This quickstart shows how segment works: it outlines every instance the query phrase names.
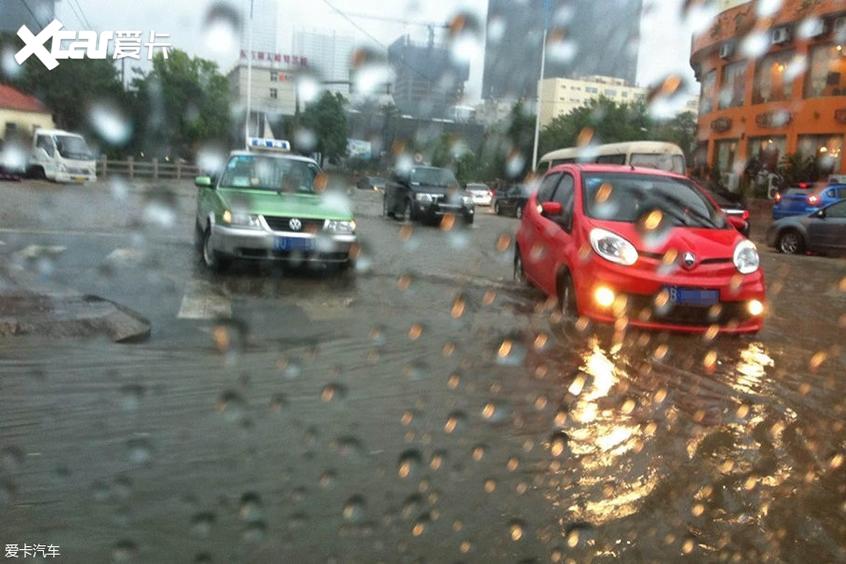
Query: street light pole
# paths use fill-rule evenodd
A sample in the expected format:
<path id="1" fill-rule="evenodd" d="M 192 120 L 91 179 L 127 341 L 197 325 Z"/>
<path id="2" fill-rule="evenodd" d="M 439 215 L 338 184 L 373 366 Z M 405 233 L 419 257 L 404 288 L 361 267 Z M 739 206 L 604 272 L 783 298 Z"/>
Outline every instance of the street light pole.
<path id="1" fill-rule="evenodd" d="M 540 120 L 542 105 L 542 86 L 545 69 L 545 49 L 547 37 L 547 31 L 545 28 L 543 34 L 542 51 L 540 76 L 537 88 L 538 88 L 536 114 L 536 119 L 534 135 L 533 155 L 532 164 L 532 171 L 536 171 L 537 167 L 539 143 Z"/>
<path id="2" fill-rule="evenodd" d="M 545 0 L 544 5 L 544 28 L 542 42 L 540 75 L 537 87 L 537 97 L 536 118 L 534 136 L 532 167 L 533 172 L 537 170 L 540 126 L 540 118 L 542 106 L 542 84 L 545 72 L 545 57 L 548 27 L 549 11 L 551 7 L 549 0 Z"/>
<path id="3" fill-rule="evenodd" d="M 246 108 L 245 127 L 245 148 L 249 149 L 249 126 L 251 118 L 251 102 L 252 80 L 252 53 L 253 39 L 252 35 L 254 0 L 250 0 L 250 9 L 248 27 L 248 45 L 247 84 Z"/>

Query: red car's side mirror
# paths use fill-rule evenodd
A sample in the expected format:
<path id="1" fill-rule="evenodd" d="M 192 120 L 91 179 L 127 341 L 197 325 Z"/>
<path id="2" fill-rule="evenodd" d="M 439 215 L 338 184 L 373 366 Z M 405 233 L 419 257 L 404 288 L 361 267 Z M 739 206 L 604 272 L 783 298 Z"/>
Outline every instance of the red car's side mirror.
<path id="1" fill-rule="evenodd" d="M 562 215 L 563 211 L 562 205 L 558 202 L 545 202 L 542 204 L 542 208 L 541 212 L 543 216 L 548 217 L 557 217 Z"/>

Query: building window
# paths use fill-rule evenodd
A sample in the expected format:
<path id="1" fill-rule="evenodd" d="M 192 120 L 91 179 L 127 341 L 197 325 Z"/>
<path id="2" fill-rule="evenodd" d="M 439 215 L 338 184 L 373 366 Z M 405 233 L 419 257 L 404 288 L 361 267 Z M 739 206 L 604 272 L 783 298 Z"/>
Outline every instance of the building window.
<path id="1" fill-rule="evenodd" d="M 846 95 L 846 49 L 841 45 L 826 44 L 815 47 L 811 50 L 809 69 L 806 73 L 805 92 L 805 98 Z"/>
<path id="2" fill-rule="evenodd" d="M 598 92 L 598 89 L 594 87 L 586 87 L 585 90 L 586 92 L 594 94 Z"/>
<path id="3" fill-rule="evenodd" d="M 623 91 L 622 93 L 622 97 L 626 98 L 628 97 L 628 93 L 627 91 Z"/>
<path id="4" fill-rule="evenodd" d="M 724 65 L 722 73 L 722 84 L 719 103 L 719 108 L 722 109 L 742 106 L 744 101 L 745 81 L 745 77 L 747 66 L 747 61 L 740 61 L 732 64 Z"/>
<path id="5" fill-rule="evenodd" d="M 729 140 L 722 140 L 715 143 L 716 166 L 721 174 L 732 173 L 737 151 L 737 139 L 731 139 Z"/>
<path id="6" fill-rule="evenodd" d="M 843 143 L 843 135 L 825 134 L 827 135 L 800 135 L 798 139 L 798 152 L 806 156 L 812 156 L 816 158 L 819 171 L 823 176 L 840 169 L 840 164 L 842 159 Z"/>
<path id="7" fill-rule="evenodd" d="M 270 81 L 273 82 L 277 82 L 278 80 L 278 73 L 275 71 L 270 71 Z"/>
<path id="8" fill-rule="evenodd" d="M 270 91 L 270 98 L 275 99 L 279 98 L 278 97 L 278 90 L 275 88 L 271 88 Z"/>
<path id="9" fill-rule="evenodd" d="M 706 74 L 702 82 L 701 91 L 699 111 L 700 115 L 704 115 L 710 113 L 713 109 L 713 102 L 716 85 L 716 70 L 712 70 Z"/>
<path id="10" fill-rule="evenodd" d="M 793 51 L 783 51 L 776 53 L 772 53 L 761 59 L 757 66 L 753 86 L 753 104 L 790 100 L 792 94 L 794 73 L 791 77 L 790 66 L 795 55 Z"/>
<path id="11" fill-rule="evenodd" d="M 759 166 L 771 172 L 776 171 L 780 160 L 786 151 L 786 138 L 783 136 L 767 136 L 765 137 L 754 137 L 749 139 L 748 146 L 748 157 L 751 162 L 753 158 L 758 161 Z"/>
<path id="12" fill-rule="evenodd" d="M 614 97 L 617 95 L 617 91 L 612 89 L 606 89 L 604 92 L 605 95 L 609 97 Z"/>

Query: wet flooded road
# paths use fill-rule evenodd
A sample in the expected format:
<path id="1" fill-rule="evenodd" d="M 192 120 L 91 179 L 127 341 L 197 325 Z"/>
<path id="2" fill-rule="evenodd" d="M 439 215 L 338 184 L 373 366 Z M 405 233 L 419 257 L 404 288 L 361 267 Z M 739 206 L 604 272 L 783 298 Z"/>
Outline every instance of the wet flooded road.
<path id="1" fill-rule="evenodd" d="M 199 267 L 190 243 L 193 191 L 185 186 L 173 189 L 178 217 L 153 229 L 124 209 L 144 209 L 141 189 L 120 207 L 91 193 L 56 196 L 94 200 L 89 231 L 55 232 L 34 209 L 28 222 L 3 224 L 0 253 L 17 276 L 100 295 L 139 310 L 153 322 L 152 338 L 138 345 L 19 338 L 0 340 L 0 543 L 57 543 L 67 562 L 466 561 L 708 561 L 841 561 L 846 559 L 846 364 L 843 336 L 846 322 L 846 264 L 842 260 L 762 254 L 773 309 L 763 332 L 754 337 L 695 337 L 632 331 L 616 336 L 612 328 L 565 329 L 545 311 L 541 294 L 511 282 L 511 237 L 516 220 L 482 214 L 471 231 L 406 226 L 380 217 L 377 195 L 355 193 L 367 269 L 351 278 L 240 265 L 226 275 L 210 276 Z M 3 195 L 24 205 L 44 200 L 3 184 Z M 50 222 L 61 222 L 62 211 L 79 205 L 51 206 Z"/>

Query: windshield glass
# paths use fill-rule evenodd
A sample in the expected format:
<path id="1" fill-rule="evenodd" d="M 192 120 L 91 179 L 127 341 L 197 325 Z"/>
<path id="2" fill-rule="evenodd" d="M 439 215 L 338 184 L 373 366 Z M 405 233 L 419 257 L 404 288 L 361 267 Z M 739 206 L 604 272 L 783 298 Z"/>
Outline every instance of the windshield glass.
<path id="1" fill-rule="evenodd" d="M 231 157 L 220 182 L 220 187 L 233 188 L 246 188 L 260 190 L 270 190 L 279 192 L 311 194 L 315 193 L 314 182 L 319 171 L 318 167 L 312 163 L 299 160 L 265 156 L 244 155 Z"/>
<path id="2" fill-rule="evenodd" d="M 685 161 L 683 156 L 679 155 L 655 154 L 644 154 L 632 153 L 630 160 L 630 164 L 637 167 L 654 168 L 679 174 L 685 174 Z"/>
<path id="3" fill-rule="evenodd" d="M 451 170 L 440 168 L 414 168 L 411 172 L 410 178 L 411 182 L 426 186 L 443 187 L 450 187 L 458 184 L 454 174 Z"/>
<path id="4" fill-rule="evenodd" d="M 87 160 L 91 158 L 91 153 L 85 141 L 81 136 L 58 135 L 54 137 L 59 154 L 64 158 L 80 160 Z"/>
<path id="5" fill-rule="evenodd" d="M 586 215 L 596 219 L 633 223 L 657 208 L 667 213 L 677 226 L 720 227 L 725 225 L 720 213 L 702 193 L 687 181 L 664 177 L 634 174 L 619 174 L 593 173 L 584 175 L 585 189 L 583 199 Z"/>

